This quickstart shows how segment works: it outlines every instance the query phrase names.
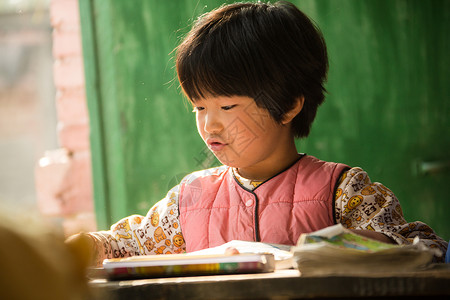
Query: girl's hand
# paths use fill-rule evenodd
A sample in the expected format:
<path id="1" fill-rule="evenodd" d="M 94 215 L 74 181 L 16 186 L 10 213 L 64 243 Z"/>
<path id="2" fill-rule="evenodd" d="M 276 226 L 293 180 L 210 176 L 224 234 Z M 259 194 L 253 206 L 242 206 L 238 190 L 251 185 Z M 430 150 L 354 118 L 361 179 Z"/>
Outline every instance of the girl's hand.
<path id="1" fill-rule="evenodd" d="M 240 254 L 240 253 L 237 249 L 233 247 L 230 247 L 226 249 L 224 254 L 229 255 L 233 255 Z"/>

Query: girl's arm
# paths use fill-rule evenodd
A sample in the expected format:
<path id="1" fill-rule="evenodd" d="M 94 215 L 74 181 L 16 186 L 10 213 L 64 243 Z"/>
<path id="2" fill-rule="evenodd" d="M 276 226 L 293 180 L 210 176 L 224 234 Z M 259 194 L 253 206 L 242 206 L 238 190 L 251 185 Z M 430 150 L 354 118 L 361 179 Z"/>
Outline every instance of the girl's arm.
<path id="1" fill-rule="evenodd" d="M 81 233 L 68 238 L 66 242 L 73 247 L 79 247 L 76 245 L 83 245 L 92 252 L 88 255 L 92 265 L 100 266 L 104 259 L 126 257 L 138 255 L 180 253 L 185 252 L 185 245 L 178 219 L 178 193 L 179 185 L 169 191 L 167 195 L 150 209 L 146 216 L 134 215 L 125 218 L 112 225 L 110 230 L 86 233 Z"/>
<path id="2" fill-rule="evenodd" d="M 408 223 L 404 218 L 400 204 L 394 193 L 380 183 L 372 183 L 366 172 L 359 168 L 353 168 L 343 174 L 336 190 L 335 201 L 335 221 L 352 230 L 356 233 L 382 241 L 400 244 L 404 244 L 411 243 L 417 235 L 425 245 L 431 248 L 437 248 L 444 254 L 449 244 L 441 238 L 427 225 L 419 221 Z M 443 257 L 435 257 L 436 262 L 443 260 Z"/>

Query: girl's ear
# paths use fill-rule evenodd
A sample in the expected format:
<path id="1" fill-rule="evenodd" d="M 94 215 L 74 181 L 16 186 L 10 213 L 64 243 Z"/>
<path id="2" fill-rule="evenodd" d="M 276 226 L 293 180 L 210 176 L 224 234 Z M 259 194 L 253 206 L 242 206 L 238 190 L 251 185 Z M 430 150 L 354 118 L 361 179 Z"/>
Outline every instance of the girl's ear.
<path id="1" fill-rule="evenodd" d="M 283 116 L 282 124 L 287 124 L 290 122 L 299 114 L 303 107 L 304 103 L 304 96 L 301 96 L 297 98 L 296 99 L 292 108 L 292 109 L 285 113 L 284 118 Z"/>

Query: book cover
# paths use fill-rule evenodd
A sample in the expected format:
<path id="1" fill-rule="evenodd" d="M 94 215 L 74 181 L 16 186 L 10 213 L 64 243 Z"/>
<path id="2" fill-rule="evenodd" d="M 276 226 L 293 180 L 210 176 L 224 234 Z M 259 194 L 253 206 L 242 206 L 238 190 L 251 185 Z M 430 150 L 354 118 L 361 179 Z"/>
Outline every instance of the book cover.
<path id="1" fill-rule="evenodd" d="M 200 254 L 196 255 L 184 254 L 171 254 L 167 255 L 153 255 L 137 256 L 119 259 L 107 259 L 102 263 L 108 278 L 112 280 L 132 279 L 165 277 L 186 276 L 212 275 L 252 273 L 273 272 L 275 267 L 274 255 L 270 254 L 238 254 L 234 255 L 214 254 Z"/>

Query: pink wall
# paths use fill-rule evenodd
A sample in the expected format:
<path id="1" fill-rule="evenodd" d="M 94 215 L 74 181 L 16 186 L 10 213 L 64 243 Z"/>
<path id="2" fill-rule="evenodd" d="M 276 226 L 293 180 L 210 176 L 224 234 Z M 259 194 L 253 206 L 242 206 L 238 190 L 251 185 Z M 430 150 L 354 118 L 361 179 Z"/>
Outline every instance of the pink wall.
<path id="1" fill-rule="evenodd" d="M 78 0 L 51 0 L 50 15 L 53 32 L 54 82 L 56 89 L 55 101 L 57 110 L 58 124 L 57 128 L 60 148 L 47 151 L 44 157 L 40 158 L 36 171 L 36 183 L 38 207 L 44 215 L 61 221 L 65 234 L 69 235 L 81 231 L 92 231 L 96 229 L 93 203 L 89 135 L 89 123 L 84 86 L 84 75 L 81 45 L 79 10 Z"/>

